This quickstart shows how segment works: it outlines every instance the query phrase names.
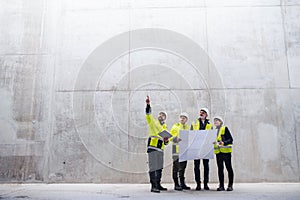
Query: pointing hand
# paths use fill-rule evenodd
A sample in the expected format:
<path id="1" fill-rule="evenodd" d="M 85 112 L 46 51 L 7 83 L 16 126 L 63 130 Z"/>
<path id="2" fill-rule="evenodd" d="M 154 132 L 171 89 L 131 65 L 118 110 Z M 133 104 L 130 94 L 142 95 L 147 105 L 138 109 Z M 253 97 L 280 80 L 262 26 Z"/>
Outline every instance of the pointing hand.
<path id="1" fill-rule="evenodd" d="M 150 104 L 150 99 L 148 95 L 147 94 L 146 103 L 146 104 Z"/>

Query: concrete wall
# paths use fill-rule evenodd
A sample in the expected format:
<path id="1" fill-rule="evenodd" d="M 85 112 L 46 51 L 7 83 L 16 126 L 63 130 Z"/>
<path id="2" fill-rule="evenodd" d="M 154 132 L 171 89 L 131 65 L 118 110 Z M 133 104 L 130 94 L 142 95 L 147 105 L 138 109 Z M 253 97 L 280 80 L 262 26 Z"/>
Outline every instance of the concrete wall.
<path id="1" fill-rule="evenodd" d="M 147 127 L 144 117 L 144 99 L 148 93 L 153 101 L 153 113 L 166 109 L 169 115 L 167 123 L 169 127 L 178 120 L 178 114 L 183 110 L 190 114 L 190 122 L 197 118 L 199 107 L 209 107 L 212 115 L 222 115 L 234 138 L 233 164 L 236 182 L 300 182 L 300 172 L 300 70 L 300 0 L 249 0 L 245 1 L 197 0 L 112 0 L 30 0 L 0 0 L 0 7 L 0 162 L 0 182 L 126 182 L 137 183 L 148 182 L 146 145 Z M 163 181 L 171 182 L 171 145 L 165 151 L 165 165 Z M 211 160 L 211 182 L 217 181 L 215 160 Z M 193 162 L 188 162 L 187 178 L 189 182 L 193 182 Z"/>

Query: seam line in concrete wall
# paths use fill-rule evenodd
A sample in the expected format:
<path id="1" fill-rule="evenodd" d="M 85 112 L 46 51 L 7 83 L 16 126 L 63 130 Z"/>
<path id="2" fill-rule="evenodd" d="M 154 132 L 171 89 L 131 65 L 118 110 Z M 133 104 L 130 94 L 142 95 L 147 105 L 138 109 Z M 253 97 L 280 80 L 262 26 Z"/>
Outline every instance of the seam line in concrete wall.
<path id="1" fill-rule="evenodd" d="M 14 54 L 11 54 L 7 53 L 9 54 L 0 54 L 0 56 L 50 56 L 53 54 L 38 53 L 24 53 L 16 54 L 18 53 Z"/>
<path id="2" fill-rule="evenodd" d="M 202 6 L 180 6 L 182 7 L 176 6 L 172 7 L 172 6 L 159 7 L 159 6 L 148 7 L 132 8 L 127 7 L 119 8 L 105 8 L 87 9 L 65 9 L 65 11 L 70 12 L 88 12 L 86 11 L 96 12 L 100 10 L 122 10 L 126 9 L 139 10 L 148 9 L 146 10 L 153 9 L 190 9 L 209 8 L 249 8 L 253 7 L 255 8 L 274 7 L 278 7 L 285 6 L 287 7 L 300 6 L 300 4 L 295 4 L 283 5 L 280 4 L 276 5 L 249 5 L 247 6 L 237 5 L 211 6 L 204 5 Z"/>
<path id="3" fill-rule="evenodd" d="M 296 151 L 297 157 L 298 161 L 297 159 L 298 169 L 298 174 L 299 178 L 298 176 L 300 182 L 300 172 L 299 174 L 300 170 L 299 158 L 299 154 L 298 151 L 299 153 L 298 149 L 297 140 L 298 142 L 297 137 L 297 133 L 295 130 L 295 141 Z"/>
<path id="4" fill-rule="evenodd" d="M 282 6 L 282 0 L 280 0 L 281 8 L 282 25 L 283 30 L 284 42 L 285 53 L 286 59 L 286 64 L 288 75 L 289 84 L 289 88 L 291 88 L 291 81 L 290 77 L 289 62 L 288 56 L 287 41 L 286 31 L 285 24 L 285 6 Z"/>
<path id="5" fill-rule="evenodd" d="M 285 87 L 278 87 L 276 88 L 210 88 L 210 90 L 217 90 L 215 91 L 222 90 L 273 90 L 277 89 L 284 90 L 296 89 L 296 90 L 300 89 L 300 87 L 287 88 Z M 110 89 L 106 89 L 108 90 L 57 90 L 54 92 L 62 93 L 67 92 L 65 93 L 72 92 L 129 92 L 132 90 L 124 89 L 116 90 Z M 208 89 L 189 89 L 191 88 L 184 89 L 180 89 L 172 88 L 170 89 L 148 89 L 150 90 L 144 89 L 137 89 L 134 91 L 145 91 L 143 92 L 152 91 L 204 91 Z"/>
<path id="6" fill-rule="evenodd" d="M 46 14 L 47 7 L 46 0 L 44 0 L 43 3 L 43 9 L 42 13 L 41 26 L 40 24 L 41 28 L 40 35 L 39 39 L 40 47 L 41 49 L 43 45 L 44 29 L 44 26 Z"/>
<path id="7" fill-rule="evenodd" d="M 129 26 L 128 43 L 128 81 L 127 86 L 129 91 L 128 94 L 128 105 L 127 122 L 127 150 L 129 150 L 130 144 L 130 124 L 131 118 L 130 120 L 131 100 L 131 85 L 130 87 L 131 79 L 131 10 L 129 7 L 128 12 L 128 18 Z M 129 156 L 128 153 L 127 156 Z"/>

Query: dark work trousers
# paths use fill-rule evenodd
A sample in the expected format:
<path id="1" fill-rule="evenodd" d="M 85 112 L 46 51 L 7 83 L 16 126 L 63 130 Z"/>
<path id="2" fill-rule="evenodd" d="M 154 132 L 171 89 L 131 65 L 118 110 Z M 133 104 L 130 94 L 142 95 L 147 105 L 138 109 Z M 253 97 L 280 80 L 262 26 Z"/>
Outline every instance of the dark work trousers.
<path id="1" fill-rule="evenodd" d="M 201 183 L 200 166 L 200 159 L 196 160 L 194 160 L 194 168 L 195 180 L 197 184 L 200 184 Z M 209 181 L 209 159 L 202 159 L 204 168 L 204 184 L 207 184 Z"/>
<path id="2" fill-rule="evenodd" d="M 180 180 L 184 180 L 184 178 L 185 170 L 187 165 L 187 161 L 179 162 L 178 158 L 174 158 L 173 161 L 173 165 L 172 176 L 175 184 L 178 185 L 178 175 L 179 173 L 179 178 Z"/>
<path id="3" fill-rule="evenodd" d="M 216 154 L 218 173 L 220 187 L 224 187 L 224 168 L 223 164 L 225 161 L 225 165 L 228 173 L 228 182 L 229 180 L 228 186 L 232 187 L 233 185 L 234 174 L 233 171 L 231 161 L 231 153 L 220 153 Z"/>

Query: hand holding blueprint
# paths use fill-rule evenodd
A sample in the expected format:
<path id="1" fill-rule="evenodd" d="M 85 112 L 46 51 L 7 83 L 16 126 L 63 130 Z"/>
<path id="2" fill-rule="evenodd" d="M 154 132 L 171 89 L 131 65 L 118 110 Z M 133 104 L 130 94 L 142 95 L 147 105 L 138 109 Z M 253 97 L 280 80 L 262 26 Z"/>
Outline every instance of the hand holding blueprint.
<path id="1" fill-rule="evenodd" d="M 179 144 L 179 161 L 193 160 L 198 159 L 214 159 L 214 147 L 213 143 L 216 139 L 217 135 L 217 130 L 181 130 L 180 133 L 180 137 L 182 140 Z"/>

